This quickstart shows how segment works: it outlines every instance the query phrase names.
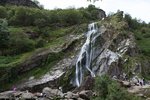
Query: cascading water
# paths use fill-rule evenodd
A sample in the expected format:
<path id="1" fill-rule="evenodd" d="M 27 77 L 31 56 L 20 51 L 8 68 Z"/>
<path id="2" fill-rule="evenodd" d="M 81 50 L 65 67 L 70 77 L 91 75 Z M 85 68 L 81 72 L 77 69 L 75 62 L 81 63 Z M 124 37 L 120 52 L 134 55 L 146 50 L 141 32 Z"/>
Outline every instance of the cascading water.
<path id="1" fill-rule="evenodd" d="M 91 66 L 92 62 L 93 50 L 93 44 L 95 43 L 95 39 L 96 39 L 98 32 L 99 34 L 98 30 L 97 23 L 92 23 L 88 25 L 88 32 L 86 33 L 86 37 L 87 37 L 86 41 L 82 47 L 77 60 L 76 65 L 76 75 L 75 82 L 78 87 L 81 85 L 83 78 L 83 76 L 86 68 L 88 71 L 89 71 L 92 77 L 95 77 L 95 74 L 92 70 Z"/>

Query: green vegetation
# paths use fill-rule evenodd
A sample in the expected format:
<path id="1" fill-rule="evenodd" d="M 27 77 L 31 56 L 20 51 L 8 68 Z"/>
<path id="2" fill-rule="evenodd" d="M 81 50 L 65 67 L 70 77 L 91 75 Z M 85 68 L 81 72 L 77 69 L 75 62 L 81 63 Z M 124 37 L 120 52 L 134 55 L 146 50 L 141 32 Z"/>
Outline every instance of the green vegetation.
<path id="1" fill-rule="evenodd" d="M 20 58 L 20 56 L 0 56 L 0 64 L 10 64 L 8 63 L 13 62 Z"/>
<path id="2" fill-rule="evenodd" d="M 19 6 L 0 6 L 0 65 L 0 86 L 2 86 L 2 89 L 6 88 L 11 87 L 11 85 L 17 82 L 22 79 L 29 78 L 30 76 L 34 76 L 37 78 L 44 74 L 51 69 L 52 65 L 53 66 L 67 54 L 67 52 L 63 52 L 55 53 L 50 51 L 50 50 L 54 51 L 58 48 L 60 48 L 72 40 L 66 40 L 68 35 L 72 35 L 82 33 L 86 31 L 87 25 L 88 22 L 98 20 L 100 11 L 94 5 L 89 5 L 89 7 L 76 9 L 72 8 L 62 10 L 62 9 L 49 10 L 32 8 L 25 7 Z M 118 12 L 118 13 L 108 17 L 105 24 L 112 24 L 113 28 L 126 34 L 131 30 L 135 35 L 136 41 L 142 54 L 142 56 L 140 60 L 135 57 L 136 58 L 128 57 L 128 63 L 124 64 L 125 68 L 124 70 L 130 75 L 130 68 L 133 67 L 136 61 L 145 60 L 143 64 L 148 62 L 150 54 L 150 25 L 132 18 L 131 16 L 127 14 L 123 18 L 123 12 Z M 139 98 L 127 93 L 124 88 L 121 87 L 117 82 L 112 80 L 107 76 L 103 76 L 101 77 L 97 77 L 95 83 L 94 91 L 99 95 L 91 99 L 95 100 L 139 100 Z M 29 61 L 29 58 L 31 58 L 43 51 L 50 52 L 47 57 L 43 57 L 40 64 L 35 68 L 31 68 L 30 71 L 27 71 L 18 75 L 19 69 L 20 65 L 24 64 Z M 150 74 L 149 68 L 142 68 L 142 75 L 146 77 Z M 68 88 L 68 82 L 70 77 L 65 77 L 64 81 L 59 82 L 65 85 L 63 86 Z M 34 2 L 38 3 L 36 0 Z"/>
<path id="3" fill-rule="evenodd" d="M 97 77 L 95 80 L 95 84 L 94 91 L 96 92 L 98 96 L 97 97 L 93 97 L 92 100 L 141 100 L 141 99 L 135 96 L 128 93 L 125 89 L 120 86 L 120 84 L 115 81 L 110 79 L 108 76 L 104 75 L 100 77 Z"/>
<path id="4" fill-rule="evenodd" d="M 149 69 L 150 55 L 150 28 L 149 24 L 146 24 L 146 23 L 131 17 L 131 16 L 127 14 L 123 17 L 123 12 L 118 11 L 117 13 L 112 15 L 108 16 L 106 24 L 111 23 L 112 26 L 116 29 L 120 31 L 122 35 L 120 38 L 121 39 L 123 37 L 128 37 L 131 32 L 133 33 L 135 37 L 135 41 L 137 45 L 138 53 L 135 55 L 134 56 L 130 55 L 126 55 L 124 56 L 125 58 L 123 59 L 127 59 L 125 63 L 123 63 L 122 68 L 124 71 L 128 76 L 128 78 L 132 77 L 134 75 L 132 74 L 134 69 L 138 67 L 137 66 L 136 64 L 140 64 L 141 62 L 141 65 L 138 65 L 142 67 L 142 73 L 138 73 L 139 78 L 140 77 L 144 77 L 146 79 L 150 79 L 149 76 L 150 72 Z"/>
<path id="5" fill-rule="evenodd" d="M 42 28 L 40 27 L 53 26 L 68 26 L 83 23 L 87 22 L 91 20 L 96 20 L 98 18 L 99 10 L 95 6 L 91 5 L 87 8 L 73 9 L 73 8 L 62 10 L 63 9 L 49 10 L 39 9 L 33 8 L 12 6 L 5 6 L 7 7 L 0 6 L 0 18 L 6 18 L 8 21 L 9 25 L 16 26 L 36 26 Z"/>
<path id="6" fill-rule="evenodd" d="M 55 51 L 58 48 L 62 48 L 63 45 L 68 43 L 72 40 L 66 40 L 68 36 L 66 35 L 71 34 L 75 34 L 76 35 L 85 32 L 87 26 L 86 22 L 90 20 L 85 18 L 83 18 L 87 20 L 82 20 L 83 15 L 79 9 L 69 9 L 63 10 L 59 9 L 55 10 L 48 10 L 32 8 L 18 6 L 0 6 L 0 18 L 2 18 L 0 22 L 0 39 L 4 44 L 5 45 L 0 44 L 3 48 L 0 48 L 0 84 L 2 87 L 0 91 L 5 88 L 5 89 L 11 87 L 11 85 L 17 82 L 22 79 L 27 78 L 31 76 L 39 77 L 45 73 L 65 55 L 60 53 L 56 54 L 51 52 L 51 50 Z M 19 70 L 23 70 L 20 68 L 25 65 L 28 61 L 30 64 L 30 58 L 35 57 L 38 53 L 46 51 L 44 52 L 50 52 L 49 56 L 44 58 L 44 57 L 40 59 L 42 59 L 40 64 L 34 68 L 31 68 L 30 71 L 28 70 L 25 72 L 19 74 Z M 87 9 L 86 7 L 86 9 L 82 9 L 83 11 Z"/>
<path id="7" fill-rule="evenodd" d="M 150 42 L 150 28 L 149 24 L 146 24 L 143 20 L 143 22 L 139 20 L 135 19 L 133 19 L 130 15 L 126 14 L 124 19 L 127 21 L 130 29 L 135 35 L 136 40 L 137 44 L 143 55 L 148 56 L 150 56 L 150 44 L 149 46 Z"/>
<path id="8" fill-rule="evenodd" d="M 4 49 L 6 49 L 8 46 L 9 34 L 8 30 L 8 26 L 6 25 L 8 25 L 6 20 L 2 19 L 0 19 L 0 53 L 3 53 Z"/>
<path id="9" fill-rule="evenodd" d="M 9 48 L 2 50 L 0 48 L 1 54 L 0 55 L 5 55 L 9 56 L 9 55 L 16 55 L 34 50 L 34 49 L 43 47 L 46 44 L 52 42 L 54 39 L 61 37 L 67 34 L 67 33 L 71 33 L 73 31 L 73 28 L 78 25 L 79 26 L 80 24 L 87 23 L 89 21 L 98 19 L 99 9 L 96 8 L 95 6 L 91 5 L 88 8 L 73 9 L 73 8 L 65 9 L 66 10 L 56 9 L 56 10 L 45 10 L 46 9 L 28 8 L 28 7 L 23 7 L 23 6 L 5 6 L 4 8 L 3 6 L 0 6 L 0 18 L 2 18 L 2 20 L 6 20 L 4 21 L 5 23 L 2 24 L 6 24 L 4 27 L 7 27 L 5 30 L 4 29 L 0 31 L 5 31 L 5 34 L 3 34 L 3 37 L 5 37 L 5 39 L 0 39 L 3 40 L 3 43 L 1 42 L 3 46 L 2 48 L 4 49 L 4 46 L 8 46 Z M 6 34 L 6 30 L 7 30 L 7 33 L 10 33 L 8 41 L 8 34 Z M 7 26 L 7 21 L 8 21 L 9 26 Z M 1 32 L 1 34 L 4 33 L 4 32 Z M 7 40 L 7 41 L 4 42 L 4 40 Z M 74 26 L 74 27 L 70 27 L 70 26 Z"/>

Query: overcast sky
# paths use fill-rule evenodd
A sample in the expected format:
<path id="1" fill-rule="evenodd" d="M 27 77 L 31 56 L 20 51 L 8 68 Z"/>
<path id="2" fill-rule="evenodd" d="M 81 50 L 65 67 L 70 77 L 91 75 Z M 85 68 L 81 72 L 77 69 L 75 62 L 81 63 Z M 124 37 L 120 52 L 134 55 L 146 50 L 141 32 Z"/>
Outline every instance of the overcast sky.
<path id="1" fill-rule="evenodd" d="M 150 22 L 150 0 L 102 0 L 102 1 L 100 0 L 93 4 L 95 4 L 97 8 L 98 7 L 104 10 L 107 14 L 111 12 L 116 12 L 118 9 L 124 11 L 125 13 L 129 13 L 132 17 L 136 17 L 138 19 L 145 20 L 143 21 Z M 44 4 L 44 8 L 49 9 L 59 8 L 63 8 L 76 7 L 74 8 L 82 7 L 86 7 L 91 3 L 86 1 L 88 0 L 38 0 L 43 6 Z"/>

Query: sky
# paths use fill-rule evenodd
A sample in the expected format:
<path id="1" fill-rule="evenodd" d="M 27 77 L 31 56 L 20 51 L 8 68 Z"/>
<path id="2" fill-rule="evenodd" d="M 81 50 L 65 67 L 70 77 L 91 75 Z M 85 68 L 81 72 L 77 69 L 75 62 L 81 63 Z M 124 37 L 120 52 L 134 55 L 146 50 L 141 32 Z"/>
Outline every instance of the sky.
<path id="1" fill-rule="evenodd" d="M 63 9 L 71 7 L 77 8 L 82 7 L 86 7 L 90 4 L 94 4 L 97 7 L 103 9 L 106 13 L 107 14 L 111 13 L 112 12 L 117 12 L 117 10 L 125 11 L 123 12 L 130 14 L 133 18 L 137 17 L 136 18 L 146 22 L 149 23 L 150 21 L 150 0 L 100 0 L 94 3 L 88 2 L 86 1 L 88 0 L 37 0 L 41 3 L 40 4 L 44 5 L 45 10 L 46 9 L 50 9 L 61 8 Z"/>

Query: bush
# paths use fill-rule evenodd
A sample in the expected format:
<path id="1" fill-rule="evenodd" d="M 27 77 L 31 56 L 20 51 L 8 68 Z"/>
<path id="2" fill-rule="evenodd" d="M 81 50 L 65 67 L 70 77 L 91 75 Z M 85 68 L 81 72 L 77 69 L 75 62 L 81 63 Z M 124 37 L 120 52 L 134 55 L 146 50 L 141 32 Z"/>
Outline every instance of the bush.
<path id="1" fill-rule="evenodd" d="M 98 10 L 94 5 L 89 5 L 87 9 L 87 11 L 88 11 L 90 15 L 89 14 L 90 18 L 91 19 L 95 20 L 98 19 L 99 12 L 99 8 Z"/>
<path id="2" fill-rule="evenodd" d="M 43 47 L 46 43 L 46 41 L 40 37 L 37 41 L 36 46 L 38 48 L 39 48 Z"/>
<path id="3" fill-rule="evenodd" d="M 33 15 L 32 9 L 28 9 L 24 7 L 21 7 L 17 9 L 14 16 L 13 17 L 14 19 L 13 20 L 14 24 L 24 26 L 29 26 L 33 25 L 33 22 L 35 18 Z"/>
<path id="4" fill-rule="evenodd" d="M 108 76 L 104 75 L 100 77 L 97 77 L 95 81 L 94 92 L 95 90 L 98 96 L 98 97 L 92 99 L 95 100 L 140 100 L 139 98 L 135 96 L 130 94 L 121 87 L 120 84 L 119 84 L 115 81 L 111 80 Z"/>
<path id="5" fill-rule="evenodd" d="M 135 29 L 141 28 L 139 27 L 141 26 L 140 23 L 136 18 L 134 20 L 129 14 L 125 14 L 125 18 L 124 16 L 125 21 L 127 21 L 129 26 L 132 30 Z"/>
<path id="6" fill-rule="evenodd" d="M 69 9 L 71 10 L 67 10 L 63 11 L 63 10 L 59 13 L 61 17 L 60 16 L 61 22 L 61 23 L 68 26 L 71 25 L 80 24 L 82 21 L 82 15 L 79 11 L 74 9 Z"/>
<path id="7" fill-rule="evenodd" d="M 0 19 L 0 50 L 7 48 L 9 41 L 8 43 L 9 39 L 9 34 L 7 21 L 4 19 Z"/>
<path id="8" fill-rule="evenodd" d="M 35 42 L 33 40 L 29 39 L 27 35 L 22 33 L 14 33 L 16 34 L 11 34 L 10 41 L 10 46 L 12 50 L 12 52 L 11 50 L 12 54 L 20 54 L 21 53 L 30 51 L 34 49 L 35 47 Z"/>
<path id="9" fill-rule="evenodd" d="M 61 10 L 63 9 L 48 10 L 32 8 L 25 7 L 19 6 L 6 6 L 5 8 L 1 6 L 0 7 L 0 17 L 4 18 L 8 18 L 7 19 L 10 25 L 15 26 L 36 26 L 40 27 L 55 26 L 53 25 L 60 26 L 66 26 L 73 25 L 81 23 L 84 23 L 90 20 L 96 20 L 98 17 L 99 13 L 99 9 L 92 5 L 91 5 L 87 8 L 73 9 L 69 9 Z"/>
<path id="10" fill-rule="evenodd" d="M 42 18 L 41 19 L 37 19 L 34 21 L 34 25 L 40 28 L 41 27 L 45 27 L 46 25 L 46 20 Z"/>
<path id="11" fill-rule="evenodd" d="M 5 7 L 0 6 L 0 18 L 7 18 L 7 11 Z"/>

